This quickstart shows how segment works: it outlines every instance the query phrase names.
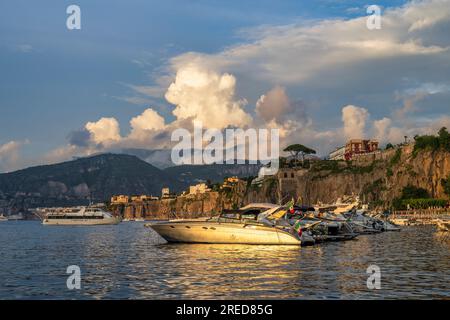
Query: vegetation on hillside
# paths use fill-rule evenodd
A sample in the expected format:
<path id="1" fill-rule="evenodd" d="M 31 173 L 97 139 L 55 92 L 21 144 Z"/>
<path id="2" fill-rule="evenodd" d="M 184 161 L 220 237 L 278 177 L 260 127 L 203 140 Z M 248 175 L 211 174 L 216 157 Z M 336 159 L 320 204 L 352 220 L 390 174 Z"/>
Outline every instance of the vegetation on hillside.
<path id="1" fill-rule="evenodd" d="M 293 157 L 298 161 L 298 159 L 299 155 L 300 155 L 302 159 L 302 163 L 304 163 L 304 159 L 305 155 L 312 154 L 316 154 L 316 152 L 315 150 L 301 144 L 292 144 L 285 148 L 283 151 L 288 152 L 290 152 Z"/>
<path id="2" fill-rule="evenodd" d="M 401 197 L 393 199 L 393 205 L 394 209 L 398 210 L 415 209 L 440 208 L 445 207 L 448 203 L 448 201 L 444 199 L 437 199 L 431 198 L 427 190 L 413 186 L 409 185 L 404 187 L 402 191 Z"/>
<path id="3" fill-rule="evenodd" d="M 441 181 L 441 185 L 442 185 L 444 189 L 444 193 L 450 197 L 450 175 L 446 178 L 448 179 L 442 179 Z"/>
<path id="4" fill-rule="evenodd" d="M 446 127 L 442 127 L 438 132 L 437 136 L 435 135 L 428 135 L 416 136 L 414 137 L 415 143 L 413 153 L 415 155 L 421 151 L 433 151 L 442 150 L 450 153 L 450 133 L 448 132 Z"/>

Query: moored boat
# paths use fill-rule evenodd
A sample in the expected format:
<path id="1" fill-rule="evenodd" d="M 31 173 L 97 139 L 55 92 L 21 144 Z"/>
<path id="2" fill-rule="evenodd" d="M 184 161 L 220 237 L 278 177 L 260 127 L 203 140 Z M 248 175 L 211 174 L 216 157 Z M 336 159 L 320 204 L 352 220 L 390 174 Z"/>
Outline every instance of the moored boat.
<path id="1" fill-rule="evenodd" d="M 61 208 L 45 209 L 46 211 L 42 223 L 45 225 L 109 225 L 116 224 L 120 222 L 120 218 L 114 217 L 111 213 L 107 212 L 102 209 L 94 207 L 88 207 L 80 206 L 82 207 Z"/>
<path id="2" fill-rule="evenodd" d="M 262 206 L 250 206 L 245 207 L 240 210 L 224 211 L 219 216 L 207 219 L 173 220 L 146 224 L 146 226 L 151 228 L 168 242 L 197 243 L 240 244 L 288 245 L 306 245 L 314 243 L 314 239 L 306 232 L 302 233 L 295 232 L 291 226 L 287 227 L 263 222 L 257 218 L 266 207 Z M 267 211 L 280 210 L 284 209 L 279 206 L 271 205 L 275 206 Z"/>

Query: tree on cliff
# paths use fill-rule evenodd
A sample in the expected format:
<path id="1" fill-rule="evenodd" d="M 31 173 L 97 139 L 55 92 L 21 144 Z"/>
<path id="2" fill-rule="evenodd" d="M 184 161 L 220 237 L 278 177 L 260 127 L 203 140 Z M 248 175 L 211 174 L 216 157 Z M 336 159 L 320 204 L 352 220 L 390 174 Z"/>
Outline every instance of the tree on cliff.
<path id="1" fill-rule="evenodd" d="M 447 179 L 443 179 L 441 180 L 441 184 L 444 189 L 444 193 L 450 197 L 450 174 Z"/>
<path id="2" fill-rule="evenodd" d="M 440 147 L 447 151 L 450 151 L 450 133 L 448 132 L 446 127 L 443 127 L 439 130 L 438 135 L 439 143 Z"/>
<path id="3" fill-rule="evenodd" d="M 296 162 L 298 160 L 298 156 L 301 155 L 302 161 L 302 165 L 304 162 L 304 158 L 306 154 L 316 154 L 316 151 L 312 149 L 301 144 L 292 144 L 285 148 L 283 151 L 288 152 L 290 152 L 292 156 L 296 159 Z"/>

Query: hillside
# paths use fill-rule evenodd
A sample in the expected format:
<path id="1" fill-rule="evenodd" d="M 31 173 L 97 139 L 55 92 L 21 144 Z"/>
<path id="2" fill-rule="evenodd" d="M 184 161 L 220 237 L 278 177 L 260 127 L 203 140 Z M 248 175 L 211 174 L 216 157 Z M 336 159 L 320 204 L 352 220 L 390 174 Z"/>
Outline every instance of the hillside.
<path id="1" fill-rule="evenodd" d="M 260 165 L 256 164 L 213 164 L 211 165 L 183 165 L 175 166 L 164 169 L 164 171 L 171 176 L 175 177 L 187 185 L 192 185 L 200 182 L 201 181 L 210 181 L 213 183 L 222 182 L 224 178 L 234 176 L 242 177 L 257 176 L 259 171 Z"/>
<path id="2" fill-rule="evenodd" d="M 331 203 L 344 195 L 359 195 L 363 201 L 381 207 L 389 207 L 396 198 L 400 197 L 404 188 L 408 186 L 424 189 L 430 197 L 437 199 L 448 199 L 448 195 L 445 193 L 442 181 L 450 181 L 450 152 L 443 150 L 433 150 L 425 149 L 414 153 L 414 143 L 394 149 L 387 150 L 374 155 L 362 156 L 356 161 L 320 161 L 313 163 L 309 169 L 281 169 L 276 176 L 266 177 L 261 186 L 251 186 L 246 194 L 245 202 L 265 201 L 274 202 L 294 198 L 302 197 L 305 203 L 314 204 L 318 202 Z"/>
<path id="3" fill-rule="evenodd" d="M 148 194 L 159 195 L 163 186 L 169 185 L 173 190 L 178 191 L 185 187 L 182 183 L 168 174 L 135 156 L 112 154 L 103 154 L 57 164 L 33 167 L 10 173 L 0 174 L 0 198 L 4 202 L 13 198 L 19 201 L 23 201 L 30 205 L 68 204 L 90 201 L 105 201 L 115 194 Z"/>
<path id="4" fill-rule="evenodd" d="M 9 173 L 0 174 L 0 211 L 17 210 L 40 206 L 62 206 L 86 204 L 91 200 L 95 202 L 102 202 L 110 199 L 111 195 L 120 194 L 132 195 L 137 194 L 148 194 L 160 196 L 162 188 L 168 186 L 174 192 L 179 192 L 200 181 L 205 181 L 209 180 L 213 183 L 222 182 L 225 177 L 234 176 L 248 176 L 257 174 L 259 165 L 208 165 L 190 166 L 186 165 L 173 167 L 162 170 L 134 155 L 118 154 L 101 154 L 56 164 L 32 167 Z"/>

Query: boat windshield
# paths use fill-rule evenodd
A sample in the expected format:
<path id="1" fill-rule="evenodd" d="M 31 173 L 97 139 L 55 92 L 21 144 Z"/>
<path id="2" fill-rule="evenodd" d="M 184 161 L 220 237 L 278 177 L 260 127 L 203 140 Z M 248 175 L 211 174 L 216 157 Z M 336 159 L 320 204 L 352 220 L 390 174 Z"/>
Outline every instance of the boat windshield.
<path id="1" fill-rule="evenodd" d="M 225 210 L 220 214 L 219 218 L 225 219 L 244 220 L 252 220 L 256 221 L 258 217 L 262 210 L 261 208 L 248 208 L 250 209 L 242 210 Z"/>

